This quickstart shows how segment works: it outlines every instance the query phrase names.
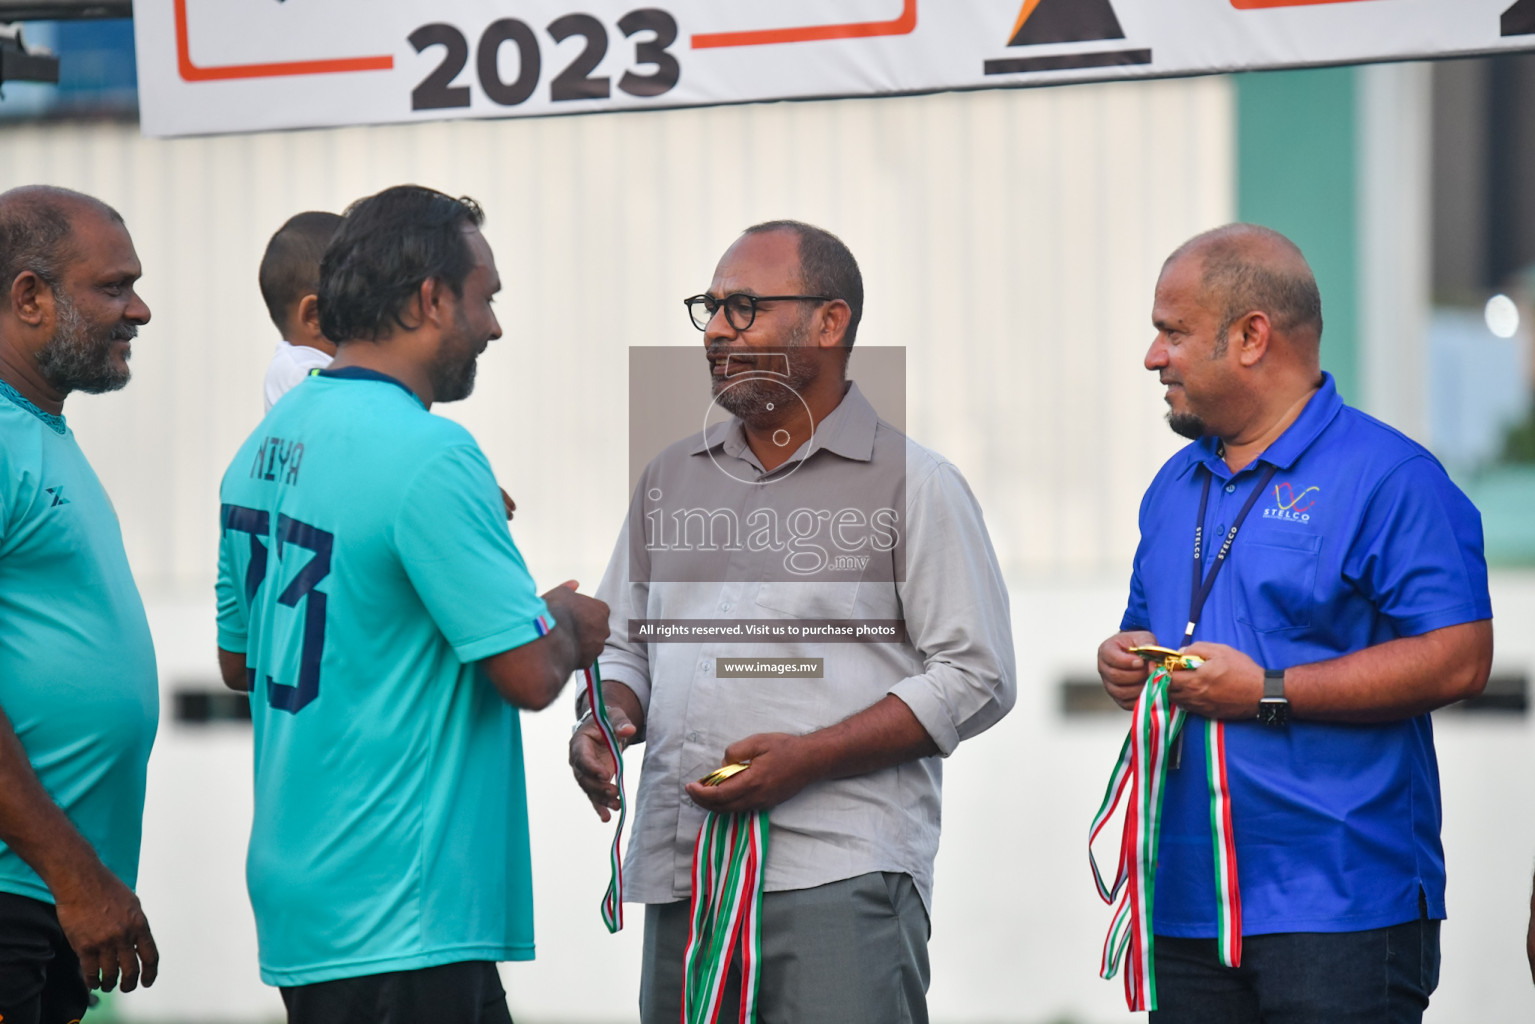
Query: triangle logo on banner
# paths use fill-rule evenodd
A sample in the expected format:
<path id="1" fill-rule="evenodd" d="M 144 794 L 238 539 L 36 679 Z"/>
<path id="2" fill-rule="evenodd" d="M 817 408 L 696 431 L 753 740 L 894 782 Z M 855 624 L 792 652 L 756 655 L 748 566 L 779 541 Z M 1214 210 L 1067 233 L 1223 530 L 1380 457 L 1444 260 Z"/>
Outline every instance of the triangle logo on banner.
<path id="1" fill-rule="evenodd" d="M 1008 47 L 1052 47 L 1064 44 L 1121 40 L 1127 37 L 1110 0 L 1024 0 L 1009 37 Z M 1152 64 L 1152 51 L 1147 47 L 1087 52 L 1051 52 L 984 60 L 983 70 L 986 75 L 1030 74 Z"/>
<path id="2" fill-rule="evenodd" d="M 1110 0 L 1025 0 L 1009 42 L 1010 47 L 1105 40 L 1126 38 Z"/>

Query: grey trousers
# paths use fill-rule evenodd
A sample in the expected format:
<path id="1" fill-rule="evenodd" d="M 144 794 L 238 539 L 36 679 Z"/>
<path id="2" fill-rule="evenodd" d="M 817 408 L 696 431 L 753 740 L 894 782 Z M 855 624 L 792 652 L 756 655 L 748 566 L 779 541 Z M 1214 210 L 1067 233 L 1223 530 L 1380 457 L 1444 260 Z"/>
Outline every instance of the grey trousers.
<path id="1" fill-rule="evenodd" d="M 765 893 L 762 904 L 762 957 L 758 1009 L 759 1024 L 927 1024 L 926 994 L 929 983 L 928 916 L 910 876 L 896 873 L 871 873 L 809 889 Z M 689 903 L 646 905 L 640 998 L 641 1024 L 676 1024 L 681 1018 L 683 967 L 689 927 Z M 739 1024 L 740 958 L 738 947 L 727 978 L 719 1024 Z"/>

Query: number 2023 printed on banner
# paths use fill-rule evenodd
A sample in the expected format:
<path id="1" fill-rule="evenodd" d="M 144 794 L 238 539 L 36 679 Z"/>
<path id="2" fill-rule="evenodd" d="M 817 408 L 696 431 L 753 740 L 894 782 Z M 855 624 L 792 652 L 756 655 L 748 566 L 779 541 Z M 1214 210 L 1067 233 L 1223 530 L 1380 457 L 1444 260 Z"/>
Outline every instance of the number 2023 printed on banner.
<path id="1" fill-rule="evenodd" d="M 476 51 L 476 66 L 480 87 L 491 101 L 502 106 L 516 106 L 528 100 L 537 88 L 543 68 L 538 38 L 528 23 L 509 17 L 492 22 L 482 33 Z M 618 88 L 631 96 L 654 97 L 670 91 L 680 79 L 680 64 L 668 50 L 678 37 L 678 26 L 671 13 L 652 8 L 630 11 L 616 22 L 626 39 L 648 32 L 653 37 L 635 41 L 634 66 L 618 79 Z M 610 96 L 610 78 L 591 75 L 607 54 L 609 32 L 600 20 L 588 14 L 574 13 L 555 19 L 546 29 L 556 44 L 578 35 L 586 41 L 578 57 L 550 81 L 550 101 L 605 99 Z M 416 29 L 407 39 L 418 53 L 437 45 L 446 51 L 440 64 L 411 92 L 412 111 L 470 107 L 472 103 L 469 85 L 451 85 L 468 62 L 469 42 L 461 30 L 446 23 L 432 23 Z M 501 77 L 500 58 L 503 47 L 510 42 L 518 48 L 518 76 L 511 82 Z M 645 74 L 636 73 L 636 69 L 654 69 Z"/>

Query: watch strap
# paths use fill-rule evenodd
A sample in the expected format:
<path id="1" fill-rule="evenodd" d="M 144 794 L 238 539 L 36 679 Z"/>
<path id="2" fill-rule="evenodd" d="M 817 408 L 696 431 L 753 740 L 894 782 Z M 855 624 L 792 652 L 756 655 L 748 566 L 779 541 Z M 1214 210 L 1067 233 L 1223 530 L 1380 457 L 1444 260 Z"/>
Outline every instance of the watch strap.
<path id="1" fill-rule="evenodd" d="M 1264 675 L 1263 698 L 1267 700 L 1278 699 L 1285 699 L 1284 686 L 1285 669 L 1266 669 Z"/>

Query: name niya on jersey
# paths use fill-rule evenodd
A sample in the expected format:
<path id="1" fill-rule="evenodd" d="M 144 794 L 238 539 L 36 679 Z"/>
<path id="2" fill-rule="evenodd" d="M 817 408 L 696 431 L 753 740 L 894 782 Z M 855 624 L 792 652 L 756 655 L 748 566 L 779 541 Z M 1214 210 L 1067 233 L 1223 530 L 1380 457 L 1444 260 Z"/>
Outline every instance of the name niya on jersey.
<path id="1" fill-rule="evenodd" d="M 250 478 L 297 485 L 304 450 L 303 442 L 288 441 L 279 437 L 267 435 L 258 448 L 250 474 Z"/>

